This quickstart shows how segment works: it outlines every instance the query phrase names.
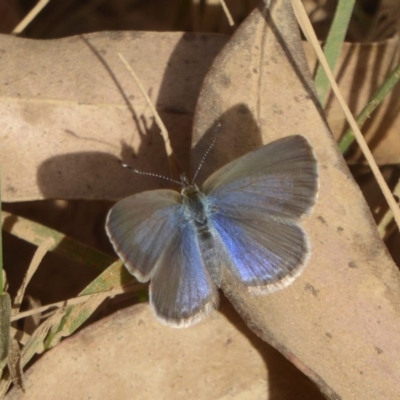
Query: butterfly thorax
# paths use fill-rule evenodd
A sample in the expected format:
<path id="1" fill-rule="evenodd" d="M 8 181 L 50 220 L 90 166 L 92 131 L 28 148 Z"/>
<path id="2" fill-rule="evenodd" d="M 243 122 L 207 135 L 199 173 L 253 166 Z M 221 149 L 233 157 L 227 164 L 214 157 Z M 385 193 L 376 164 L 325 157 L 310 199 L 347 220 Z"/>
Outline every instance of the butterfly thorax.
<path id="1" fill-rule="evenodd" d="M 182 203 L 185 207 L 187 213 L 187 217 L 193 220 L 198 227 L 207 224 L 206 196 L 199 189 L 196 184 L 189 184 L 183 188 L 181 192 L 182 198 Z"/>

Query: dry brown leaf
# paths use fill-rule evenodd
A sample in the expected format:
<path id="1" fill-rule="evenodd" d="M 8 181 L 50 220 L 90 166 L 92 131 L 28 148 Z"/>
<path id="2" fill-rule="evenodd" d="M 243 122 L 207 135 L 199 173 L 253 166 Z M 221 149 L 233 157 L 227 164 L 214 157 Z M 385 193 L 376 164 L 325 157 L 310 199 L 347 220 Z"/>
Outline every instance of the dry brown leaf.
<path id="1" fill-rule="evenodd" d="M 57 40 L 38 41 L 0 35 L 0 47 L 4 55 L 0 60 L 0 152 L 2 159 L 3 201 L 35 200 L 44 198 L 85 199 L 119 199 L 136 192 L 159 187 L 166 182 L 140 177 L 121 168 L 117 161 L 118 157 L 144 171 L 168 175 L 168 164 L 163 144 L 152 121 L 151 114 L 136 85 L 116 55 L 119 51 L 127 58 L 148 90 L 170 132 L 173 146 L 184 170 L 188 170 L 189 150 L 189 139 L 194 109 L 202 80 L 213 59 L 229 38 L 223 35 L 167 33 L 116 32 L 92 34 Z M 354 112 L 360 110 L 383 79 L 392 60 L 398 54 L 395 40 L 374 44 L 345 44 L 338 69 L 339 81 L 345 98 Z M 400 99 L 399 86 L 368 124 L 367 137 L 379 164 L 399 162 L 400 143 L 397 139 Z M 342 134 L 345 124 L 343 114 L 335 101 L 328 104 L 328 119 L 336 138 Z M 315 65 L 315 57 L 307 44 L 304 44 L 311 68 Z"/>
<path id="2" fill-rule="evenodd" d="M 228 306 L 223 313 L 214 313 L 209 320 L 189 329 L 178 330 L 163 326 L 155 318 L 148 305 L 139 305 L 118 312 L 88 327 L 44 355 L 25 375 L 26 395 L 14 389 L 6 396 L 7 400 L 27 399 L 31 400 L 62 399 L 66 400 L 87 398 L 96 399 L 172 399 L 176 400 L 183 399 L 296 399 L 323 400 L 318 392 L 301 373 L 292 366 L 272 348 L 264 343 L 248 330 L 234 311 Z"/>
<path id="3" fill-rule="evenodd" d="M 190 144 L 189 140 L 194 108 L 202 80 L 211 62 L 226 40 L 225 36 L 173 33 L 112 32 L 92 34 L 51 41 L 29 40 L 0 35 L 1 56 L 0 61 L 0 148 L 3 183 L 3 201 L 17 201 L 47 198 L 80 199 L 117 199 L 142 190 L 158 187 L 165 182 L 154 179 L 142 178 L 122 168 L 117 161 L 120 157 L 140 170 L 168 175 L 168 163 L 157 127 L 153 126 L 151 115 L 135 83 L 116 54 L 122 53 L 139 75 L 169 130 L 177 156 L 188 164 Z"/>
<path id="4" fill-rule="evenodd" d="M 195 166 L 203 153 L 216 121 L 222 120 L 222 130 L 210 157 L 214 161 L 205 165 L 204 176 L 224 163 L 264 143 L 287 135 L 302 134 L 306 136 L 314 148 L 319 163 L 320 177 L 319 197 L 312 215 L 303 219 L 303 226 L 309 234 L 313 251 L 310 262 L 304 273 L 291 287 L 269 296 L 253 296 L 227 274 L 223 287 L 225 293 L 248 324 L 257 334 L 276 347 L 316 382 L 329 398 L 357 399 L 366 398 L 395 398 L 399 392 L 400 354 L 400 339 L 397 334 L 400 328 L 400 310 L 399 271 L 393 263 L 380 239 L 368 208 L 319 112 L 311 78 L 302 49 L 297 26 L 288 1 L 271 1 L 271 14 L 260 7 L 241 26 L 224 49 L 218 56 L 203 85 L 194 122 Z"/>

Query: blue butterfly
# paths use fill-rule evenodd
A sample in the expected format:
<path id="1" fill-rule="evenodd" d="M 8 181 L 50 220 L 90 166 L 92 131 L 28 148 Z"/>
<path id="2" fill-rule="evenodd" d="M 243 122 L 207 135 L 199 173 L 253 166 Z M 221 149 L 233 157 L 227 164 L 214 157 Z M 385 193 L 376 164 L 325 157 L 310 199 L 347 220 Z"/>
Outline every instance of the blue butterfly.
<path id="1" fill-rule="evenodd" d="M 157 317 L 166 324 L 177 327 L 188 326 L 197 322 L 218 304 L 218 289 L 221 285 L 223 269 L 234 276 L 240 283 L 256 294 L 271 293 L 287 286 L 301 273 L 307 260 L 310 249 L 306 234 L 297 223 L 301 215 L 310 211 L 315 202 L 318 189 L 317 161 L 307 140 L 303 136 L 295 135 L 277 140 L 237 159 L 220 168 L 207 179 L 200 189 L 182 176 L 182 193 L 172 190 L 155 190 L 133 195 L 116 203 L 107 216 L 106 230 L 115 250 L 129 271 L 141 282 L 150 281 L 150 302 Z"/>

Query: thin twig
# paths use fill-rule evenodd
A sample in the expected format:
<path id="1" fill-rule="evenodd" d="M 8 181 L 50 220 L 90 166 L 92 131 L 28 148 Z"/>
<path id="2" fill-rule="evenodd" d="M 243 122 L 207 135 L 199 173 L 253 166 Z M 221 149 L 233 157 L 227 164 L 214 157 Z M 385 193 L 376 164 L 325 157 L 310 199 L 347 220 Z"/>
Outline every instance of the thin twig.
<path id="1" fill-rule="evenodd" d="M 22 32 L 32 21 L 41 11 L 49 2 L 51 0 L 40 0 L 18 25 L 16 26 L 12 32 L 12 34 L 16 35 Z"/>
<path id="2" fill-rule="evenodd" d="M 227 18 L 228 22 L 230 26 L 234 26 L 235 24 L 231 14 L 225 2 L 225 0 L 219 0 L 225 14 Z"/>
<path id="3" fill-rule="evenodd" d="M 40 264 L 42 260 L 48 251 L 54 244 L 54 238 L 49 238 L 42 242 L 36 250 L 28 269 L 25 275 L 22 283 L 13 302 L 12 313 L 14 316 L 18 312 L 24 296 L 25 290 L 32 277 L 36 271 Z"/>
<path id="4" fill-rule="evenodd" d="M 140 89 L 140 90 L 152 112 L 157 124 L 161 131 L 161 136 L 163 137 L 166 148 L 166 152 L 168 156 L 173 155 L 173 151 L 170 143 L 169 136 L 168 132 L 160 117 L 153 104 L 151 100 L 147 94 L 139 79 L 134 71 L 121 53 L 117 53 L 119 57 L 133 78 Z"/>

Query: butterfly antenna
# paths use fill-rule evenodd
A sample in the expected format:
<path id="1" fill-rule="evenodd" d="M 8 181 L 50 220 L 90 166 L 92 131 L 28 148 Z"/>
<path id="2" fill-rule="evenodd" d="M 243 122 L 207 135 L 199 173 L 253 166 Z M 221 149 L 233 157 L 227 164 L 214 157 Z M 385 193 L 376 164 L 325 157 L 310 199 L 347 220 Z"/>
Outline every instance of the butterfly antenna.
<path id="1" fill-rule="evenodd" d="M 184 186 L 183 183 L 168 177 L 162 175 L 146 172 L 140 171 L 127 164 L 121 162 L 122 167 L 126 168 L 136 173 L 136 174 L 149 176 L 165 180 L 175 183 L 183 187 Z"/>
<path id="2" fill-rule="evenodd" d="M 192 182 L 194 182 L 201 169 L 203 165 L 205 160 L 210 152 L 215 143 L 217 138 L 217 134 L 219 133 L 221 127 L 221 123 L 217 123 L 219 124 L 216 127 L 214 137 L 210 145 L 203 156 L 195 173 L 193 178 Z"/>

